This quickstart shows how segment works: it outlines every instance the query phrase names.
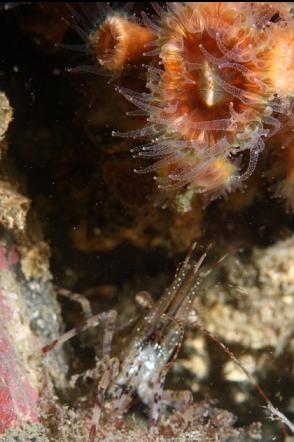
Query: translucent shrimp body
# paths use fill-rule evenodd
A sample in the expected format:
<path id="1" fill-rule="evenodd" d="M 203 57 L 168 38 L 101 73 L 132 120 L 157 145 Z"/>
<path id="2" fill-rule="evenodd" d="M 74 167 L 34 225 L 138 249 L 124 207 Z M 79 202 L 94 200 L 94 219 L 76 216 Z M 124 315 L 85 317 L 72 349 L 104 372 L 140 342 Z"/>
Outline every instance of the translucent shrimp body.
<path id="1" fill-rule="evenodd" d="M 116 312 L 112 310 L 91 316 L 81 324 L 42 348 L 42 352 L 46 353 L 60 346 L 81 332 L 105 322 L 105 330 L 103 342 L 103 358 L 105 369 L 99 381 L 93 415 L 89 435 L 89 441 L 94 442 L 100 423 L 101 414 L 108 419 L 119 420 L 128 411 L 134 400 L 138 400 L 147 405 L 150 410 L 150 424 L 155 425 L 160 417 L 162 401 L 175 403 L 179 402 L 189 410 L 193 401 L 192 394 L 188 391 L 171 392 L 164 389 L 165 380 L 168 372 L 177 356 L 184 337 L 184 328 L 187 323 L 195 325 L 196 318 L 191 313 L 192 305 L 201 283 L 212 270 L 212 268 L 205 272 L 199 270 L 208 252 L 203 253 L 198 262 L 192 261 L 191 256 L 195 248 L 194 244 L 185 260 L 178 270 L 172 283 L 154 305 L 149 294 L 145 292 L 139 292 L 136 297 L 137 301 L 141 299 L 140 304 L 149 310 L 135 327 L 126 347 L 117 357 L 110 357 L 112 340 L 117 316 Z M 71 299 L 80 302 L 86 316 L 88 316 L 88 305 L 80 295 L 73 294 Z M 61 289 L 60 294 L 68 296 L 70 292 Z M 189 413 L 187 413 L 187 425 L 189 422 Z"/>
<path id="2" fill-rule="evenodd" d="M 191 304 L 197 293 L 197 288 L 205 274 L 197 273 L 206 256 L 205 252 L 197 263 L 190 261 L 189 256 L 179 270 L 171 286 L 167 289 L 157 303 L 141 321 L 135 329 L 129 344 L 120 357 L 122 361 L 118 375 L 114 378 L 107 391 L 108 401 L 105 406 L 115 416 L 122 416 L 129 407 L 131 402 L 137 397 L 151 409 L 151 423 L 155 423 L 160 415 L 161 401 L 164 396 L 163 388 L 166 375 L 170 367 L 171 360 L 176 358 L 183 339 L 184 331 L 184 325 L 187 321 L 191 308 Z"/>

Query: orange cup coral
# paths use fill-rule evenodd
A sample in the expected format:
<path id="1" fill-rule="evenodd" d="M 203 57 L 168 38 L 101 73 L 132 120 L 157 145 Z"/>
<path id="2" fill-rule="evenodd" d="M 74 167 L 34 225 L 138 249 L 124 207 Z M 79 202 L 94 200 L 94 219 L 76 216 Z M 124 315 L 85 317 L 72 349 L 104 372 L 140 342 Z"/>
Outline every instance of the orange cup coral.
<path id="1" fill-rule="evenodd" d="M 147 28 L 126 19 L 117 14 L 109 17 L 103 22 L 98 31 L 90 32 L 89 39 L 90 43 L 99 62 L 104 68 L 110 71 L 119 71 L 126 67 L 127 64 L 135 62 L 143 58 L 143 54 L 145 50 L 145 45 L 154 40 L 154 35 L 152 31 Z"/>
<path id="2" fill-rule="evenodd" d="M 167 2 L 164 8 L 159 4 L 152 4 L 159 17 L 152 19 L 143 13 L 143 25 L 114 14 L 102 23 L 96 34 L 90 33 L 90 43 L 99 42 L 98 49 L 108 56 L 98 58 L 107 69 L 115 71 L 125 66 L 125 60 L 140 58 L 143 54 L 152 58 L 146 58 L 147 84 L 148 93 L 139 93 L 123 88 L 117 89 L 147 117 L 147 124 L 143 129 L 126 134 L 131 137 L 147 138 L 150 142 L 137 150 L 138 156 L 158 159 L 155 163 L 136 171 L 140 173 L 155 171 L 159 188 L 174 190 L 183 188 L 215 196 L 240 186 L 252 173 L 267 138 L 279 131 L 285 117 L 291 115 L 294 83 L 294 25 L 289 3 L 225 2 Z M 114 44 L 120 28 L 124 37 L 119 39 L 118 44 Z M 248 159 L 247 169 L 242 160 L 242 152 Z M 118 54 L 124 54 L 123 61 L 117 59 Z"/>

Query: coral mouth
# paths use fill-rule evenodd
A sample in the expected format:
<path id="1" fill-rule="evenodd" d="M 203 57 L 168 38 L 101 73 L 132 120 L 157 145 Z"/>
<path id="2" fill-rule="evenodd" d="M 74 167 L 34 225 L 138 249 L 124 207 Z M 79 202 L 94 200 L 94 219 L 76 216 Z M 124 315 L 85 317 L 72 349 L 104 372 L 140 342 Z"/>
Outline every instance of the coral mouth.
<path id="1" fill-rule="evenodd" d="M 158 93 L 161 102 L 166 104 L 161 115 L 177 132 L 180 136 L 190 140 L 195 140 L 215 144 L 226 135 L 231 144 L 237 144 L 237 133 L 243 131 L 246 123 L 260 120 L 260 115 L 265 102 L 252 74 L 250 79 L 249 69 L 245 64 L 237 63 L 225 59 L 224 55 L 220 49 L 217 38 L 213 38 L 206 32 L 201 32 L 189 35 L 181 35 L 173 34 L 164 48 L 161 54 L 164 70 L 162 78 L 153 92 Z M 241 115 L 245 110 L 248 118 L 242 122 L 236 120 L 236 115 Z M 174 112 L 165 112 L 173 106 Z"/>

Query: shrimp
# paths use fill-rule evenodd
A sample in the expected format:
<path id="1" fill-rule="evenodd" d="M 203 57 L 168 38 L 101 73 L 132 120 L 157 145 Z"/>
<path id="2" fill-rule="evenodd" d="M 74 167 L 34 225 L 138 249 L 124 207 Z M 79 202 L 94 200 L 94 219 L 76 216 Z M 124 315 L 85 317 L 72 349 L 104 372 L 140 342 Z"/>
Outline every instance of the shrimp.
<path id="1" fill-rule="evenodd" d="M 150 408 L 150 425 L 154 427 L 159 417 L 162 400 L 169 400 L 173 396 L 174 400 L 180 400 L 188 403 L 192 400 L 190 392 L 177 392 L 180 394 L 172 394 L 163 390 L 165 380 L 167 373 L 176 359 L 184 337 L 184 326 L 187 321 L 196 292 L 204 273 L 198 274 L 199 269 L 207 254 L 206 251 L 196 263 L 192 261 L 189 254 L 178 271 L 173 282 L 154 306 L 149 305 L 150 311 L 141 320 L 135 330 L 129 344 L 122 354 L 119 372 L 111 382 L 108 389 L 108 402 L 106 406 L 113 415 L 121 416 L 130 406 L 133 399 L 137 397 Z"/>
<path id="2" fill-rule="evenodd" d="M 100 422 L 101 414 L 107 419 L 119 422 L 135 401 L 142 401 L 150 410 L 150 427 L 154 429 L 159 420 L 163 404 L 180 407 L 185 429 L 191 425 L 193 420 L 193 397 L 190 391 L 173 391 L 164 389 L 166 377 L 177 357 L 182 344 L 186 325 L 196 327 L 221 347 L 224 351 L 245 374 L 252 383 L 270 411 L 272 415 L 276 417 L 293 431 L 293 425 L 279 410 L 275 408 L 264 391 L 230 349 L 215 336 L 201 325 L 193 308 L 193 303 L 199 291 L 199 287 L 215 266 L 211 267 L 207 270 L 199 271 L 210 249 L 210 245 L 197 261 L 193 261 L 192 256 L 197 243 L 194 243 L 184 261 L 180 266 L 171 285 L 164 292 L 155 304 L 148 292 L 138 292 L 135 299 L 146 311 L 142 319 L 135 325 L 128 344 L 118 356 L 111 357 L 111 347 L 117 316 L 116 310 L 110 310 L 90 317 L 90 305 L 79 295 L 75 294 L 71 295 L 72 299 L 80 303 L 87 319 L 80 325 L 67 332 L 59 338 L 42 348 L 43 354 L 61 345 L 73 337 L 89 328 L 105 323 L 105 329 L 103 341 L 103 361 L 104 371 L 99 381 L 89 433 L 89 442 L 94 442 Z M 62 289 L 59 294 L 70 297 L 70 292 Z M 226 256 L 222 256 L 216 264 L 220 263 Z"/>
<path id="3" fill-rule="evenodd" d="M 177 403 L 184 404 L 187 410 L 185 417 L 187 427 L 190 423 L 189 406 L 193 401 L 191 391 L 180 391 L 174 392 L 164 389 L 165 380 L 168 372 L 176 359 L 183 340 L 185 325 L 193 320 L 192 306 L 198 287 L 211 270 L 204 272 L 198 272 L 208 253 L 208 249 L 203 253 L 197 262 L 191 258 L 196 245 L 194 243 L 187 256 L 177 271 L 173 281 L 157 302 L 153 303 L 151 296 L 146 292 L 139 292 L 136 296 L 136 301 L 149 310 L 134 328 L 128 344 L 118 357 L 110 357 L 112 339 L 114 332 L 117 314 L 114 310 L 103 312 L 91 317 L 42 349 L 44 354 L 61 345 L 79 333 L 104 321 L 105 327 L 103 343 L 103 355 L 106 368 L 99 382 L 89 436 L 89 441 L 94 442 L 102 411 L 108 418 L 120 419 L 126 413 L 135 400 L 141 400 L 150 410 L 150 426 L 154 427 L 158 421 L 163 403 Z M 61 294 L 67 296 L 67 291 L 62 290 Z"/>

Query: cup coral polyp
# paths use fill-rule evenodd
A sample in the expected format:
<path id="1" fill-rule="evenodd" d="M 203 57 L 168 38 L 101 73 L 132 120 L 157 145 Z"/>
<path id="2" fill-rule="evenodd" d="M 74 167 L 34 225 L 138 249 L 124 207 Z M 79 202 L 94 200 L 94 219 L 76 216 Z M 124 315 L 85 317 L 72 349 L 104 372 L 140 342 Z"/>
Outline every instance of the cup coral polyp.
<path id="1" fill-rule="evenodd" d="M 96 57 L 101 65 L 106 69 L 112 71 L 119 71 L 126 67 L 127 63 L 133 63 L 143 58 L 144 46 L 155 39 L 152 31 L 117 14 L 109 17 L 103 22 L 98 31 L 90 32 L 89 39 L 90 43 Z"/>
<path id="2" fill-rule="evenodd" d="M 200 192 L 218 193 L 238 186 L 253 172 L 259 155 L 264 147 L 264 139 L 278 131 L 281 125 L 281 114 L 290 112 L 293 87 L 293 25 L 288 6 L 283 3 L 250 3 L 240 2 L 178 3 L 167 3 L 166 10 L 157 4 L 153 5 L 159 16 L 157 22 L 145 16 L 145 25 L 154 31 L 156 50 L 152 49 L 153 61 L 147 65 L 149 93 L 140 94 L 121 88 L 121 93 L 131 102 L 138 106 L 147 115 L 148 125 L 135 135 L 151 137 L 151 143 L 140 149 L 139 156 L 160 159 L 155 163 L 137 172 L 145 172 L 156 170 L 159 187 L 175 189 L 185 186 Z M 248 167 L 240 173 L 235 159 L 236 155 L 246 150 L 249 154 Z"/>
<path id="3" fill-rule="evenodd" d="M 146 62 L 141 66 L 146 75 L 146 92 L 142 93 L 125 88 L 118 88 L 124 97 L 139 108 L 133 115 L 146 115 L 147 124 L 144 128 L 128 133 L 126 137 L 145 138 L 148 143 L 132 150 L 138 157 L 158 160 L 136 172 L 142 173 L 155 171 L 158 187 L 167 190 L 187 189 L 191 193 L 204 193 L 215 196 L 238 187 L 252 174 L 267 138 L 278 132 L 285 120 L 292 118 L 294 74 L 294 25 L 290 3 L 272 2 L 167 2 L 163 8 L 160 3 L 152 3 L 158 15 L 152 18 L 143 12 L 143 22 L 124 12 L 114 11 L 108 7 L 105 19 L 88 34 L 83 29 L 83 21 L 74 27 L 85 40 L 93 56 L 103 69 L 116 74 L 134 66 L 138 69 L 143 58 Z"/>

